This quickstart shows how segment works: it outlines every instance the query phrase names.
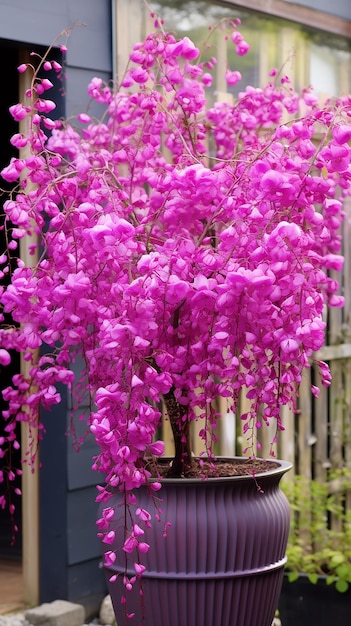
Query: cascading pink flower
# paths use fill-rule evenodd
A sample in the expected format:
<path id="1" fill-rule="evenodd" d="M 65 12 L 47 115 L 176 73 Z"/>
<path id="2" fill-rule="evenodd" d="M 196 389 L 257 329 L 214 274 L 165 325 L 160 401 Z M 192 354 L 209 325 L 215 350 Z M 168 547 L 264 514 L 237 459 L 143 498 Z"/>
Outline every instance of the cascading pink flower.
<path id="1" fill-rule="evenodd" d="M 245 444 L 250 450 L 261 407 L 264 421 L 281 430 L 280 405 L 295 405 L 302 373 L 324 341 L 323 306 L 343 306 L 338 284 L 328 271 L 342 269 L 339 228 L 343 217 L 343 199 L 351 193 L 350 98 L 320 107 L 311 91 L 304 90 L 305 113 L 296 121 L 300 99 L 285 77 L 280 84 L 271 82 L 262 89 L 246 86 L 233 104 L 220 101 L 208 110 L 205 90 L 211 83 L 215 59 L 202 63 L 198 48 L 186 37 L 179 40 L 160 29 L 134 47 L 128 72 L 114 91 L 99 78 L 92 78 L 87 93 L 107 109 L 101 123 L 84 113 L 77 116 L 82 128 L 46 117 L 55 107 L 45 96 L 51 82 L 33 73 L 33 105 L 10 107 L 14 120 L 30 119 L 28 135 L 14 134 L 12 144 L 30 150 L 25 159 L 15 158 L 1 172 L 5 180 L 19 185 L 4 206 L 10 253 L 0 256 L 2 275 L 11 278 L 1 290 L 2 320 L 10 314 L 17 326 L 0 328 L 0 366 L 6 366 L 14 349 L 31 365 L 28 377 L 18 373 L 3 394 L 8 406 L 4 412 L 5 432 L 0 439 L 0 453 L 3 457 L 16 445 L 15 420 L 36 424 L 39 406 L 48 408 L 61 400 L 56 386 L 61 382 L 80 398 L 89 395 L 93 408 L 87 422 L 100 450 L 92 466 L 107 475 L 107 485 L 99 489 L 98 499 L 106 505 L 98 524 L 99 533 L 108 547 L 114 542 L 108 523 L 119 514 L 108 506 L 109 487 L 121 489 L 131 510 L 135 506 L 132 490 L 143 485 L 156 492 L 161 484 L 152 481 L 144 458 L 163 454 L 163 443 L 157 439 L 163 397 L 172 392 L 180 408 L 179 424 L 203 419 L 202 435 L 212 453 L 209 437 L 214 437 L 218 418 L 214 401 L 221 395 L 234 412 L 243 388 L 252 407 L 242 417 Z M 140 538 L 151 521 L 151 513 L 137 508 L 123 548 L 133 559 L 136 576 L 143 574 L 139 556 L 149 548 Z M 12 253 L 23 234 L 38 235 L 41 252 L 35 267 L 28 267 Z M 236 29 L 231 38 L 239 55 L 248 52 L 248 45 Z M 225 68 L 228 85 L 235 85 L 241 77 L 235 68 Z M 70 366 L 84 360 L 85 368 L 76 382 Z M 319 362 L 324 386 L 331 383 L 327 364 Z M 51 351 L 35 361 L 35 352 L 45 344 Z M 112 549 L 105 553 L 105 564 L 112 565 L 116 557 Z M 42 69 L 60 71 L 61 67 L 46 60 Z M 20 66 L 19 72 L 31 71 L 30 66 Z"/>

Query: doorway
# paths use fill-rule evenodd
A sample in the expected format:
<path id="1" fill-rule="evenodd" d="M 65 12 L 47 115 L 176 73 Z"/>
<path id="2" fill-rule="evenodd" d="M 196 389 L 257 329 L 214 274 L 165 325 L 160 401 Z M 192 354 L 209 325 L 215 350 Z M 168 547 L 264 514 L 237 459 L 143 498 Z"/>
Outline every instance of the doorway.
<path id="1" fill-rule="evenodd" d="M 21 604 L 23 596 L 22 569 L 22 504 L 21 497 L 15 495 L 13 501 L 15 508 L 13 520 L 7 510 L 0 509 L 0 613 L 16 608 Z M 17 70 L 19 53 L 17 46 L 5 41 L 0 40 L 0 53 L 3 60 L 2 67 L 4 90 L 3 88 L 0 97 L 0 170 L 7 165 L 11 157 L 16 156 L 16 150 L 10 145 L 10 137 L 19 129 L 9 112 L 9 107 L 17 102 L 19 97 L 18 76 Z M 0 368 L 1 389 L 10 385 L 13 375 L 20 371 L 20 359 L 18 353 L 12 355 L 12 362 L 10 367 Z M 3 214 L 1 208 L 10 186 L 1 178 L 0 183 L 0 222 L 3 226 Z M 21 460 L 21 450 L 14 451 L 13 465 L 19 468 Z M 0 394 L 0 417 L 1 431 L 4 425 L 4 420 L 1 415 L 2 410 L 6 408 L 6 404 Z M 0 229 L 0 242 L 1 254 L 4 250 L 5 242 L 4 231 Z M 21 477 L 16 477 L 17 482 L 16 487 L 21 488 Z M 20 425 L 16 426 L 18 441 L 20 441 Z M 0 458 L 0 469 L 4 467 L 6 460 Z M 13 533 L 13 525 L 18 526 L 18 533 Z M 10 318 L 5 322 L 11 322 Z"/>

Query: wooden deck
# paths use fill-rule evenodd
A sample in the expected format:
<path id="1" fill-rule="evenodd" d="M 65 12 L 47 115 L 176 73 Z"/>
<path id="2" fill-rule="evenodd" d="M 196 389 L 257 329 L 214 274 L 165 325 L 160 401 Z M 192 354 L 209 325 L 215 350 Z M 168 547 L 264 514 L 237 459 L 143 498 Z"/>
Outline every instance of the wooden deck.
<path id="1" fill-rule="evenodd" d="M 20 561 L 0 560 L 0 615 L 14 611 L 18 611 L 25 608 L 23 598 L 22 565 Z"/>

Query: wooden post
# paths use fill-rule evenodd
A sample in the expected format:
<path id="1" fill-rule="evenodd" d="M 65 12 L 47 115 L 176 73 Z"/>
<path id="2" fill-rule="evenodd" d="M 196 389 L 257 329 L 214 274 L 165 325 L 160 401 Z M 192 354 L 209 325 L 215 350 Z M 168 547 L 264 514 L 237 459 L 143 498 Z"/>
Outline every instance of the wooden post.
<path id="1" fill-rule="evenodd" d="M 314 470 L 314 478 L 321 483 L 325 482 L 327 478 L 327 469 L 329 464 L 328 453 L 328 391 L 326 387 L 322 386 L 320 374 L 316 368 L 316 385 L 320 388 L 319 397 L 314 399 L 313 401 L 315 424 L 315 432 L 316 440 L 315 447 Z"/>
<path id="2" fill-rule="evenodd" d="M 300 388 L 298 426 L 298 446 L 299 450 L 298 467 L 298 473 L 309 479 L 312 477 L 312 458 L 311 447 L 314 441 L 314 434 L 312 431 L 312 412 L 311 389 L 311 375 L 310 370 L 305 370 Z"/>
<path id="3" fill-rule="evenodd" d="M 296 470 L 295 466 L 296 462 L 295 424 L 295 416 L 293 411 L 286 405 L 281 407 L 281 421 L 285 429 L 280 435 L 278 442 L 278 457 L 292 463 L 293 465 L 292 469 L 284 475 L 283 479 L 292 483 Z"/>
<path id="4" fill-rule="evenodd" d="M 220 454 L 223 456 L 234 456 L 237 454 L 236 445 L 236 418 L 235 414 L 231 411 L 228 412 L 226 399 L 219 397 L 219 405 L 221 414 L 220 425 L 219 423 L 220 430 L 219 434 L 220 438 Z"/>
<path id="5" fill-rule="evenodd" d="M 22 486 L 22 556 L 24 599 L 27 604 L 34 605 L 38 604 L 39 600 L 39 480 L 38 472 L 39 467 L 38 451 L 33 466 L 23 463 Z M 33 237 L 25 236 L 20 243 L 20 256 L 27 267 L 34 266 L 39 258 L 36 254 L 29 255 L 28 245 L 38 242 L 34 234 Z M 30 447 L 31 438 L 36 437 L 37 433 L 33 427 L 29 428 L 28 423 L 21 422 L 21 439 L 22 457 Z M 19 91 L 21 95 L 31 87 L 31 75 L 28 71 L 19 75 Z M 29 371 L 33 364 L 21 359 L 21 373 L 29 377 Z M 19 131 L 25 134 L 28 130 L 28 119 L 26 118 L 19 123 Z M 20 63 L 29 62 L 30 58 L 27 50 L 21 54 Z M 20 158 L 27 158 L 27 148 L 23 148 L 20 152 Z M 35 353 L 34 360 L 38 357 Z"/>
<path id="6" fill-rule="evenodd" d="M 148 11 L 144 3 L 139 0 L 115 0 L 112 4 L 113 8 L 112 15 L 113 47 L 113 79 L 120 80 L 126 70 L 129 60 L 129 56 L 136 41 L 142 40 L 150 28 L 150 21 L 148 17 Z"/>

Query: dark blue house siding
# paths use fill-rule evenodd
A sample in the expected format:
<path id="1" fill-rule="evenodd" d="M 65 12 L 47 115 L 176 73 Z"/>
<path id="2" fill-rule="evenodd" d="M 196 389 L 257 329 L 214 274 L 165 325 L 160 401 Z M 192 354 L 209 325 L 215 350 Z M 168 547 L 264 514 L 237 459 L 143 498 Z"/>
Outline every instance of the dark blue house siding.
<path id="1" fill-rule="evenodd" d="M 40 602 L 48 602 L 59 598 L 84 603 L 88 615 L 95 613 L 106 590 L 101 568 L 99 567 L 101 550 L 97 539 L 95 522 L 96 514 L 96 484 L 102 478 L 91 470 L 91 459 L 96 451 L 93 440 L 89 437 L 77 453 L 67 435 L 70 409 L 69 400 L 63 389 L 62 403 L 51 412 L 42 416 L 47 431 L 40 448 L 40 458 L 42 466 L 40 473 Z M 99 76 L 108 81 L 111 77 L 112 69 L 111 0 L 0 0 L 0 40 L 19 49 L 46 49 L 63 30 L 73 26 L 68 41 L 68 51 L 66 55 L 64 94 L 56 93 L 57 111 L 59 115 L 71 116 L 86 110 L 89 100 L 86 87 L 93 76 Z M 98 116 L 99 106 L 88 109 Z"/>
<path id="2" fill-rule="evenodd" d="M 108 80 L 111 76 L 112 69 L 111 0 L 29 0 L 0 0 L 0 39 L 17 42 L 29 46 L 41 46 L 45 48 L 51 44 L 63 30 L 72 28 L 68 41 L 66 76 L 65 113 L 67 116 L 78 113 L 85 108 L 88 100 L 87 91 L 87 85 L 91 78 L 96 75 Z"/>

